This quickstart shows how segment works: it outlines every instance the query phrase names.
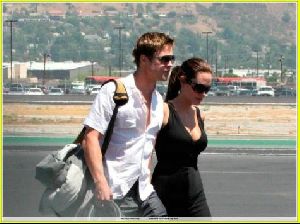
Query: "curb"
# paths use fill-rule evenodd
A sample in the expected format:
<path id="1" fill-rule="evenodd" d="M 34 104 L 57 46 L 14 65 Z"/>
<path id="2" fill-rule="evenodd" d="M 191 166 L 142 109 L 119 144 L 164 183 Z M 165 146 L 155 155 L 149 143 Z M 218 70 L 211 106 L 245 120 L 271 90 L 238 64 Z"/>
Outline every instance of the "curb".
<path id="1" fill-rule="evenodd" d="M 241 149 L 235 148 L 208 148 L 201 154 L 246 154 L 248 155 L 253 154 L 258 155 L 256 154 L 267 155 L 296 155 L 297 153 L 296 149 L 286 148 L 258 148 L 260 149 L 254 148 L 245 148 Z"/>

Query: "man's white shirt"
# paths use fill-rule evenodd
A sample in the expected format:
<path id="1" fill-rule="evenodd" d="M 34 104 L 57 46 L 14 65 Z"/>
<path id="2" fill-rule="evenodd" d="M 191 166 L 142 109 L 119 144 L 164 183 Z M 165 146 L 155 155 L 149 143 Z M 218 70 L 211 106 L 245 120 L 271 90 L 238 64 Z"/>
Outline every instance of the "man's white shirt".
<path id="1" fill-rule="evenodd" d="M 150 118 L 150 123 L 147 128 L 147 109 L 142 96 L 135 84 L 134 76 L 132 74 L 124 78 L 119 79 L 125 86 L 129 98 L 128 103 L 120 107 L 118 112 L 109 146 L 105 155 L 104 168 L 106 177 L 112 190 L 114 199 L 118 199 L 123 198 L 137 180 L 139 180 L 139 192 L 141 200 L 145 200 L 154 190 L 150 182 L 150 177 L 149 160 L 152 156 L 152 152 L 154 148 L 157 134 L 161 127 L 163 118 L 163 100 L 160 94 L 155 89 L 152 94 Z M 113 101 L 113 96 L 115 89 L 115 85 L 111 82 L 102 87 L 95 99 L 89 114 L 84 121 L 84 125 L 92 128 L 104 135 L 106 131 L 114 109 L 115 105 Z"/>

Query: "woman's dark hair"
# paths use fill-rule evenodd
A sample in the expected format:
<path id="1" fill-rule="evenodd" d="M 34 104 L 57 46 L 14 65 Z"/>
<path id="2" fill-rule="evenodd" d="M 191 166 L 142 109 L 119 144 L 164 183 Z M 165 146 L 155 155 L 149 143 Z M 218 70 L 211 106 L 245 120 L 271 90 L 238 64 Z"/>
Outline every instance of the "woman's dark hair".
<path id="1" fill-rule="evenodd" d="M 212 74 L 213 73 L 211 68 L 209 64 L 204 60 L 200 58 L 194 57 L 183 62 L 181 66 L 175 66 L 172 71 L 169 80 L 168 88 L 165 100 L 166 102 L 173 99 L 177 97 L 181 88 L 180 80 L 179 77 L 183 75 L 184 76 L 185 76 L 186 81 L 190 81 L 196 77 L 196 73 L 201 72 L 207 72 Z"/>
<path id="2" fill-rule="evenodd" d="M 169 80 L 167 92 L 165 100 L 166 102 L 175 98 L 176 97 L 177 97 L 179 91 L 181 87 L 181 86 L 179 78 L 179 74 L 181 69 L 180 66 L 175 66 L 172 70 L 170 75 Z"/>

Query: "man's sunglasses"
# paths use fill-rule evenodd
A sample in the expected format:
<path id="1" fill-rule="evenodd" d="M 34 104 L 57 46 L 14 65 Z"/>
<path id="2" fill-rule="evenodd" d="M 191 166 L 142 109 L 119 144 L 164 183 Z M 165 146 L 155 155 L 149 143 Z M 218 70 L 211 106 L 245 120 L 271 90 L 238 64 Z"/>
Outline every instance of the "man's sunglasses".
<path id="1" fill-rule="evenodd" d="M 206 93 L 204 94 L 208 93 L 211 87 L 212 86 L 207 86 L 203 84 L 199 83 L 196 83 L 190 80 L 190 81 L 187 82 L 192 88 L 194 92 L 201 93 Z"/>
<path id="2" fill-rule="evenodd" d="M 159 57 L 155 57 L 162 63 L 168 63 L 170 60 L 173 64 L 175 61 L 175 56 L 173 55 L 166 55 Z"/>

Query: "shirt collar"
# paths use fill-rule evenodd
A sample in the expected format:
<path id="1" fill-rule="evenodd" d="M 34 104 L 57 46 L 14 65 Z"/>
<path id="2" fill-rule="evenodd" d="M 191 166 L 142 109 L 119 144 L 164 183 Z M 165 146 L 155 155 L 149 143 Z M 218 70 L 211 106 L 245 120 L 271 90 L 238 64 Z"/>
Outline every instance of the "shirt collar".
<path id="1" fill-rule="evenodd" d="M 134 78 L 134 74 L 135 73 L 131 74 L 123 78 L 122 78 L 124 82 L 125 87 L 129 89 L 129 88 L 132 89 L 137 89 Z M 152 103 L 154 98 L 156 101 L 156 97 L 157 98 L 159 94 L 157 90 L 155 88 L 154 91 L 152 93 Z"/>
<path id="2" fill-rule="evenodd" d="M 131 74 L 123 78 L 124 82 L 124 84 L 125 84 L 127 88 L 136 88 L 134 77 L 134 74 Z"/>

